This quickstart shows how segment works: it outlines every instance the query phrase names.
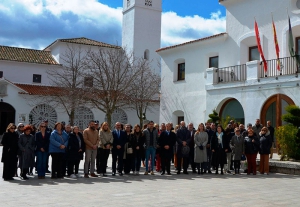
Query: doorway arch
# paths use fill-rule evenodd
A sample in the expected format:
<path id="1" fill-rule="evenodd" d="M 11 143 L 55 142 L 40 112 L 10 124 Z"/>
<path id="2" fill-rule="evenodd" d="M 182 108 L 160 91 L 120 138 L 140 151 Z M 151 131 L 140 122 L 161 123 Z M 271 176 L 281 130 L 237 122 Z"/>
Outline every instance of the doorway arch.
<path id="1" fill-rule="evenodd" d="M 233 117 L 237 123 L 245 124 L 244 123 L 245 119 L 244 115 L 244 111 L 242 106 L 240 102 L 236 99 L 234 98 L 230 98 L 222 104 L 219 115 L 222 119 L 226 118 L 228 116 Z"/>
<path id="2" fill-rule="evenodd" d="M 15 116 L 16 112 L 13 106 L 9 104 L 4 102 L 0 102 L 0 135 L 1 135 L 6 131 L 6 127 L 7 127 L 9 123 L 15 123 Z"/>
<path id="3" fill-rule="evenodd" d="M 275 94 L 267 99 L 267 100 L 263 106 L 261 112 L 261 123 L 264 125 L 266 125 L 266 123 L 269 119 L 273 125 L 274 126 L 278 127 L 283 125 L 284 124 L 281 118 L 283 114 L 284 114 L 286 113 L 285 108 L 286 106 L 291 105 L 295 105 L 294 101 L 289 97 L 283 94 Z"/>

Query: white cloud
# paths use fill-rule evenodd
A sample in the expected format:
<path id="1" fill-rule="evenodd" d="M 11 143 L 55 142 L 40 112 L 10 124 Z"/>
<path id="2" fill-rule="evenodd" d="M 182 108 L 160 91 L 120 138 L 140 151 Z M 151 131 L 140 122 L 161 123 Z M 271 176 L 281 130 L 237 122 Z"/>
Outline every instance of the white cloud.
<path id="1" fill-rule="evenodd" d="M 0 44 L 11 45 L 32 45 L 33 48 L 40 48 L 49 44 L 55 39 L 60 38 L 78 37 L 82 36 L 113 44 L 121 43 L 122 12 L 122 8 L 112 8 L 95 0 L 1 0 L 3 1 L 0 5 L 0 19 L 2 19 L 0 30 Z M 196 15 L 183 17 L 174 12 L 167 12 L 162 14 L 162 34 L 161 38 L 162 46 L 167 46 L 177 44 L 226 31 L 225 30 L 225 17 L 221 16 L 221 12 L 219 11 L 211 14 L 211 18 L 206 18 Z"/>
<path id="2" fill-rule="evenodd" d="M 179 16 L 174 12 L 169 12 L 163 13 L 162 18 L 162 35 L 161 40 L 163 46 L 177 44 L 193 40 L 207 36 L 212 35 L 226 31 L 226 21 L 225 17 L 221 17 L 221 12 L 219 11 L 215 13 L 212 13 L 210 18 L 204 18 L 200 16 L 196 15 L 192 16 L 187 16 L 183 17 Z"/>

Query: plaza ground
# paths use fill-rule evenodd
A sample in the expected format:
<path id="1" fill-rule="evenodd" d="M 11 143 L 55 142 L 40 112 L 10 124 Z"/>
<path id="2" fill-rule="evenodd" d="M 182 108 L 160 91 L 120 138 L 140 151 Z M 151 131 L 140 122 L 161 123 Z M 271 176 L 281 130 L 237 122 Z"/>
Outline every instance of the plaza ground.
<path id="1" fill-rule="evenodd" d="M 48 174 L 45 180 L 38 180 L 37 175 L 29 176 L 30 180 L 24 181 L 17 178 L 13 181 L 9 182 L 0 180 L 0 196 L 1 206 L 75 206 L 171 206 L 241 206 L 245 207 L 250 206 L 300 206 L 299 198 L 300 192 L 300 176 L 270 173 L 270 175 L 233 175 L 229 174 L 221 175 L 208 174 L 204 175 L 191 174 L 187 175 L 182 174 L 178 175 L 172 169 L 172 175 L 168 176 L 161 176 L 158 172 L 154 176 L 148 175 L 142 175 L 136 176 L 132 175 L 116 176 L 111 176 L 111 159 L 110 157 L 107 177 L 69 179 L 71 178 L 52 180 Z M 82 175 L 83 162 L 81 162 L 80 169 Z M 2 163 L 0 166 L 0 175 L 2 176 Z M 2 147 L 0 147 L 0 155 L 2 155 Z"/>

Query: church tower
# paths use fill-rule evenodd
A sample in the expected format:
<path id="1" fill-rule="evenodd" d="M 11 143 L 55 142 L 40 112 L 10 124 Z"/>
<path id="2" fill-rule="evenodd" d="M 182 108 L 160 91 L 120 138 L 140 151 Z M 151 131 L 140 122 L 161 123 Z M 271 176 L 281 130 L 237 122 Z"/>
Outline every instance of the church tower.
<path id="1" fill-rule="evenodd" d="M 133 52 L 136 57 L 142 57 L 151 61 L 151 66 L 156 70 L 154 71 L 161 72 L 157 62 L 160 62 L 160 57 L 155 51 L 161 47 L 161 22 L 162 4 L 162 0 L 123 0 L 123 14 L 122 37 L 122 46 L 126 48 L 128 52 Z"/>

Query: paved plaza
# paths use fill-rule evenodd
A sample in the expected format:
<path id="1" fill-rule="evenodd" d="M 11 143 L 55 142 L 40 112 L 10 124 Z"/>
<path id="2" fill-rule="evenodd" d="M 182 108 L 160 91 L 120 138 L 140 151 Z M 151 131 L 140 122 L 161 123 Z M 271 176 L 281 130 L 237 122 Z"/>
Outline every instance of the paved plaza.
<path id="1" fill-rule="evenodd" d="M 45 180 L 38 180 L 37 175 L 29 176 L 31 180 L 23 181 L 18 178 L 14 181 L 8 182 L 1 179 L 0 184 L 0 194 L 1 206 L 90 206 L 171 206 L 240 206 L 244 207 L 253 206 L 300 206 L 299 196 L 300 194 L 300 176 L 277 174 L 249 176 L 244 174 L 240 175 L 216 175 L 212 174 L 200 175 L 189 173 L 189 175 L 176 175 L 173 168 L 171 176 L 161 176 L 158 172 L 155 176 L 147 175 L 141 175 L 137 176 L 131 175 L 117 176 L 113 177 L 109 172 L 109 177 L 69 179 L 71 178 L 52 180 L 48 174 Z M 111 158 L 110 158 L 108 171 L 111 172 Z M 0 171 L 0 175 L 2 176 L 3 166 L 1 162 Z M 82 174 L 83 164 L 81 161 L 80 172 Z M 2 156 L 2 147 L 0 147 L 0 152 Z"/>

